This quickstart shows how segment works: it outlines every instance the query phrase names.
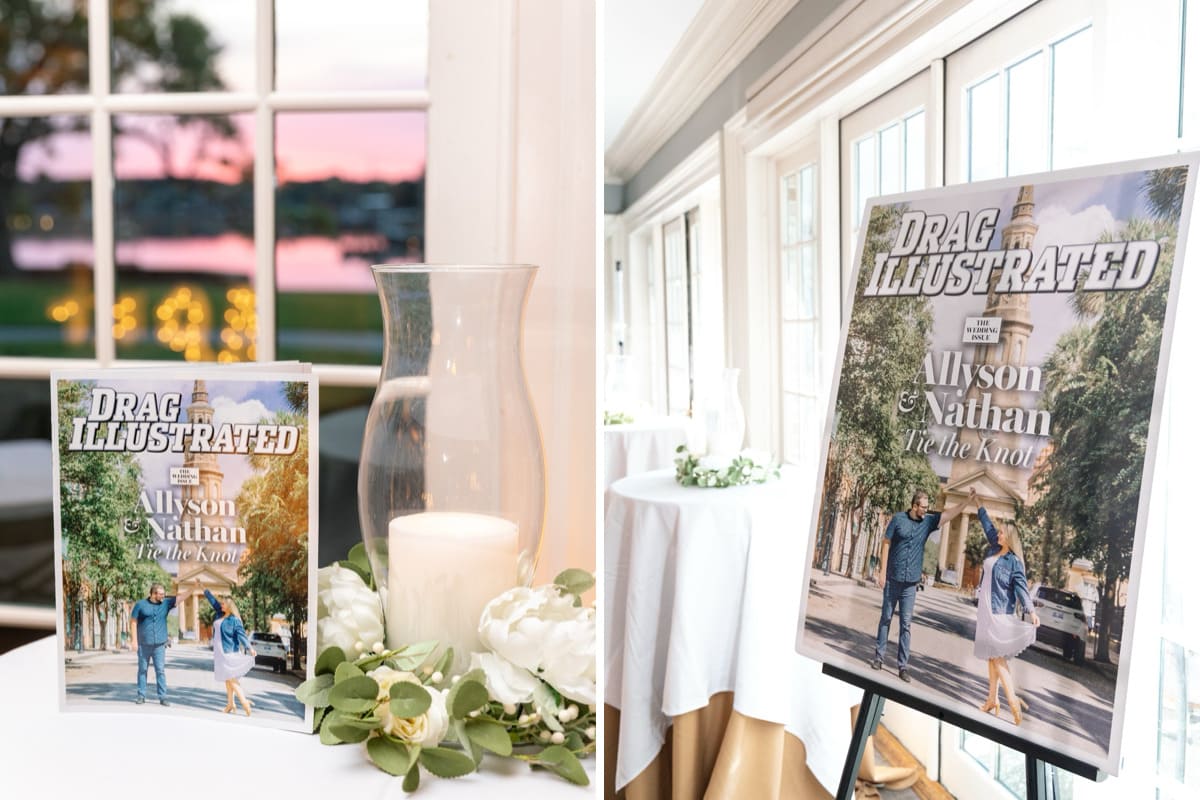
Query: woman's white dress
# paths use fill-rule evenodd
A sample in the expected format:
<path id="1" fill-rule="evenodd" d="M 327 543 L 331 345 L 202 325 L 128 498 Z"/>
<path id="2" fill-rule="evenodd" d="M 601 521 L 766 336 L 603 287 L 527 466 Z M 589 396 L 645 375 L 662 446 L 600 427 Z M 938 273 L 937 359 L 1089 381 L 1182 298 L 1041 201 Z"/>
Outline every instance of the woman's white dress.
<path id="1" fill-rule="evenodd" d="M 978 605 L 974 649 L 974 656 L 983 659 L 1015 656 L 1032 644 L 1036 636 L 1036 628 L 1032 623 L 1024 622 L 1014 614 L 996 613 L 992 611 L 992 571 L 998 556 L 992 556 L 984 560 Z"/>
<path id="2" fill-rule="evenodd" d="M 213 663 L 214 677 L 216 681 L 222 683 L 227 680 L 240 678 L 249 672 L 254 665 L 254 656 L 239 651 L 231 653 L 225 653 L 221 645 L 220 628 L 224 618 L 214 620 L 213 639 Z"/>

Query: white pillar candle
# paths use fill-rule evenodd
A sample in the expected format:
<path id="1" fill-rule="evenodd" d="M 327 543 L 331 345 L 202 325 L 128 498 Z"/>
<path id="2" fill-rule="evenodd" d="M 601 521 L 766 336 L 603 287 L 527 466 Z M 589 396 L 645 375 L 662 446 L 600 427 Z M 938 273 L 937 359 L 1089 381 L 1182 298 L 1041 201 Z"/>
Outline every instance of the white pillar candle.
<path id="1" fill-rule="evenodd" d="M 498 517 L 472 513 L 444 512 L 421 512 L 392 519 L 389 525 L 389 558 L 386 630 L 389 648 L 435 639 L 455 650 L 454 672 L 463 672 L 470 652 L 482 650 L 476 631 L 482 611 L 489 601 L 517 584 L 518 528 L 514 522 Z"/>

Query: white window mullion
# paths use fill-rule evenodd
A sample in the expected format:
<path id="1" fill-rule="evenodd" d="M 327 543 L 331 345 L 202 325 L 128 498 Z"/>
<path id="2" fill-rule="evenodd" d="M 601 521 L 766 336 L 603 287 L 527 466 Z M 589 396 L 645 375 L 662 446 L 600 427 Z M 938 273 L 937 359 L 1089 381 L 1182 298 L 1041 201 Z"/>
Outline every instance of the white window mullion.
<path id="1" fill-rule="evenodd" d="M 273 0 L 258 0 L 256 31 L 256 98 L 254 152 L 254 195 L 255 291 L 257 325 L 255 343 L 256 361 L 273 361 L 276 355 L 275 204 L 274 112 L 268 101 L 272 91 L 274 78 L 274 23 Z"/>
<path id="2" fill-rule="evenodd" d="M 103 106 L 110 89 L 109 0 L 89 0 L 89 75 L 94 106 L 91 111 L 91 139 L 93 151 L 92 194 L 93 268 L 95 351 L 100 366 L 109 366 L 115 360 L 115 342 L 112 331 L 115 296 L 115 266 L 111 113 Z"/>

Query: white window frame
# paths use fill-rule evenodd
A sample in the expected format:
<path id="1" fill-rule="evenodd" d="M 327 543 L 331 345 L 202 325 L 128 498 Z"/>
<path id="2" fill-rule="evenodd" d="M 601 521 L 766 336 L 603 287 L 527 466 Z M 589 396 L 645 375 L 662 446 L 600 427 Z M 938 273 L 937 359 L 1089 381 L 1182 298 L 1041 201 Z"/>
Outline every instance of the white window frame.
<path id="1" fill-rule="evenodd" d="M 924 186 L 932 186 L 937 175 L 931 164 L 935 159 L 931 149 L 933 137 L 928 132 L 939 121 L 931 111 L 935 101 L 933 68 L 926 68 L 841 119 L 840 124 L 840 147 L 841 163 L 840 184 L 842 191 L 841 217 L 843 262 L 842 267 L 842 291 L 848 292 L 857 248 L 859 227 L 854 223 L 862 213 L 868 200 L 878 195 L 879 184 L 878 136 L 893 125 L 903 123 L 923 111 L 925 119 L 925 165 Z M 865 197 L 857 197 L 858 171 L 855 150 L 858 143 L 872 138 L 875 158 L 873 179 L 874 193 Z"/>

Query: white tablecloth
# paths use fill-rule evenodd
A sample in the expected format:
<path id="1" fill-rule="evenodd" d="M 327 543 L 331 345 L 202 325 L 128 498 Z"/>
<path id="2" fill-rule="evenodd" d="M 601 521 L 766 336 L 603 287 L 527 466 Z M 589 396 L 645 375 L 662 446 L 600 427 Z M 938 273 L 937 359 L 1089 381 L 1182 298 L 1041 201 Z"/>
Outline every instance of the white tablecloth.
<path id="1" fill-rule="evenodd" d="M 401 782 L 372 766 L 359 745 L 323 746 L 315 735 L 253 726 L 240 719 L 204 720 L 177 717 L 151 702 L 124 713 L 58 712 L 55 641 L 51 636 L 0 656 L 0 686 L 5 687 L 4 723 L 0 726 L 0 796 L 7 798 L 42 797 L 113 798 L 163 797 L 211 800 L 215 797 L 346 798 L 406 798 Z M 578 800 L 599 796 L 594 758 L 583 761 L 592 785 L 578 788 L 545 771 L 534 771 L 523 763 L 486 756 L 480 772 L 455 780 L 440 779 L 423 772 L 417 798 L 432 800 L 490 797 Z"/>
<path id="2" fill-rule="evenodd" d="M 628 424 L 604 426 L 605 461 L 604 465 L 605 487 L 624 477 L 673 466 L 677 448 L 687 442 L 687 427 L 690 420 L 680 417 L 660 417 L 640 419 Z"/>
<path id="3" fill-rule="evenodd" d="M 618 480 L 607 490 L 605 504 L 605 586 L 606 634 L 605 701 L 621 711 L 615 787 L 623 787 L 647 767 L 661 748 L 673 717 L 706 706 L 712 694 L 732 690 L 736 712 L 769 722 L 782 723 L 807 745 L 809 766 L 825 786 L 835 790 L 850 738 L 849 707 L 861 694 L 821 674 L 818 664 L 794 652 L 813 487 L 794 471 L 785 470 L 781 479 L 762 485 L 721 489 L 683 488 L 674 481 L 673 472 L 664 470 Z"/>

